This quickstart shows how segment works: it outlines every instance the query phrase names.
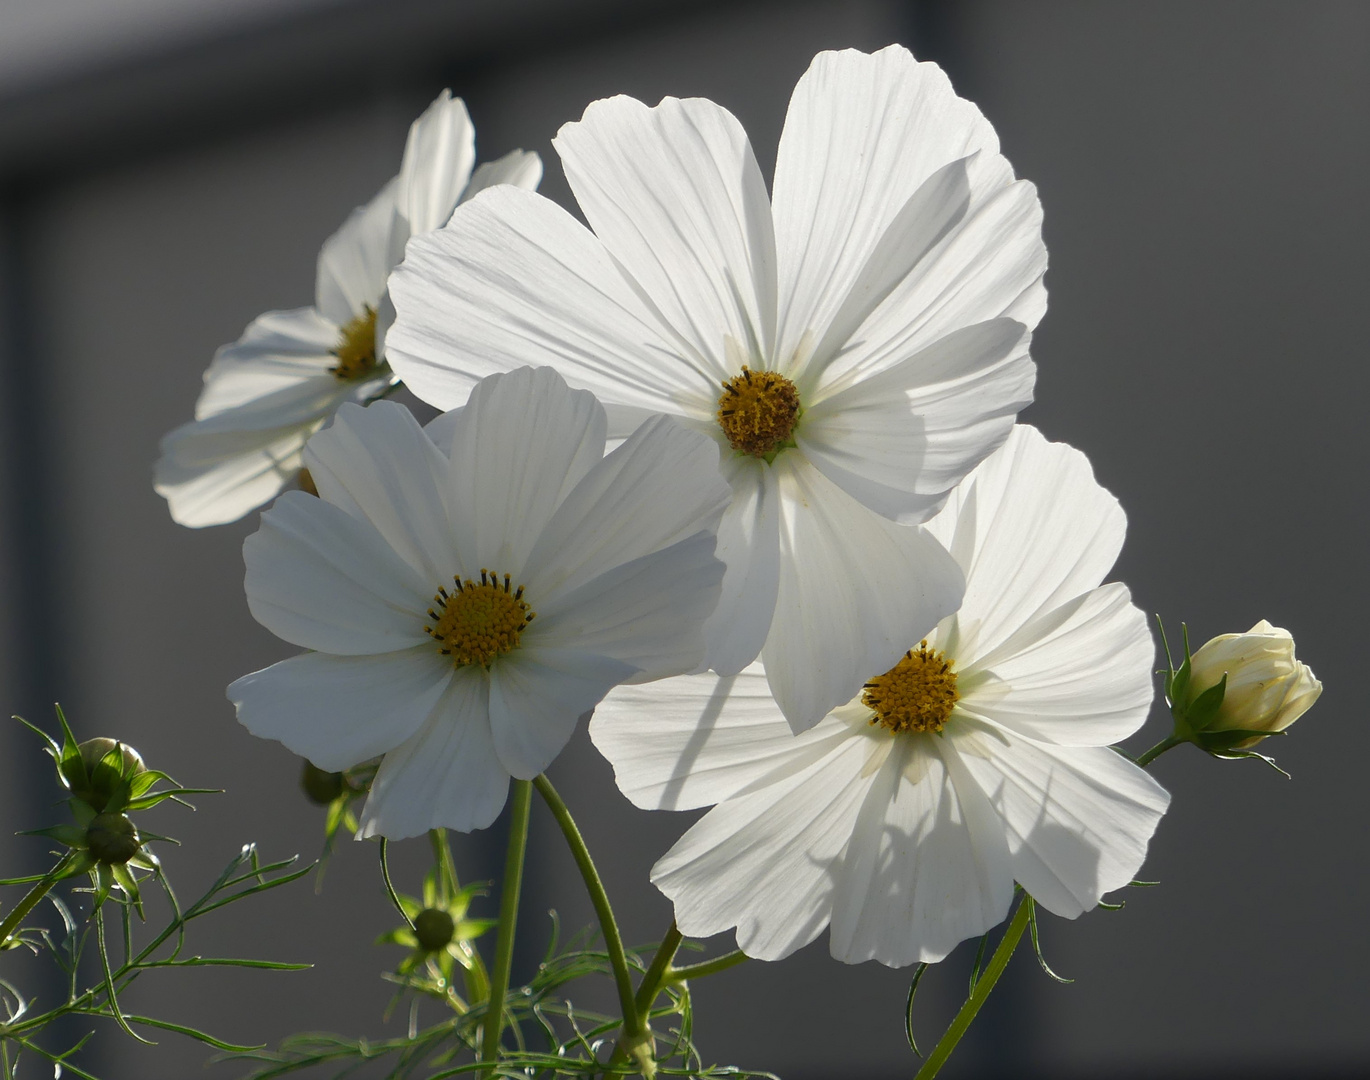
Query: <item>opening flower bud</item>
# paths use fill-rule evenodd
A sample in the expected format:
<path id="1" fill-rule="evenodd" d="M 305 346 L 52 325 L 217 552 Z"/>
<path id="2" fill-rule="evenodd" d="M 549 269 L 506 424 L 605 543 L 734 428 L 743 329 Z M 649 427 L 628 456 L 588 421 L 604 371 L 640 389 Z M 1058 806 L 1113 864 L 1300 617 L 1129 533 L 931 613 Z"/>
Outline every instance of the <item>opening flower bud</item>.
<path id="1" fill-rule="evenodd" d="M 1193 653 L 1184 706 L 1189 711 L 1203 693 L 1221 682 L 1226 674 L 1226 685 L 1221 702 L 1211 716 L 1198 718 L 1201 732 L 1245 731 L 1263 733 L 1283 731 L 1313 705 L 1323 688 L 1308 666 L 1296 660 L 1294 641 L 1288 631 L 1261 620 L 1245 634 L 1225 634 L 1214 638 Z M 1231 744 L 1230 749 L 1245 750 L 1265 738 L 1262 733 Z"/>
<path id="2" fill-rule="evenodd" d="M 79 763 L 74 760 L 65 761 L 60 767 L 63 778 L 74 796 L 98 812 L 106 810 L 122 783 L 147 770 L 141 755 L 133 748 L 111 738 L 97 737 L 82 742 L 77 746 L 80 756 Z M 116 749 L 120 753 L 116 764 L 107 763 L 105 759 Z"/>
<path id="3" fill-rule="evenodd" d="M 93 856 L 100 862 L 117 865 L 125 864 L 137 853 L 141 845 L 141 840 L 133 823 L 125 814 L 105 814 L 96 816 L 86 828 L 86 845 Z"/>
<path id="4" fill-rule="evenodd" d="M 425 950 L 434 951 L 445 948 L 452 940 L 455 932 L 455 922 L 447 911 L 436 908 L 425 908 L 418 913 L 414 920 L 415 935 L 420 946 Z"/>

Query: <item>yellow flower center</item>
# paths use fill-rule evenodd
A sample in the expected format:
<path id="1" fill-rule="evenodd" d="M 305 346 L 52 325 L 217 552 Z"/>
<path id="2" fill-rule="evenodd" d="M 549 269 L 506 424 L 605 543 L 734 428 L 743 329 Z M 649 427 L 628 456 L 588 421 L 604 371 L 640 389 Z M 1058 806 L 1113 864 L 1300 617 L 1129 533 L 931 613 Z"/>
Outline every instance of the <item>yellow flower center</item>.
<path id="1" fill-rule="evenodd" d="M 375 339 L 376 311 L 368 305 L 364 307 L 362 314 L 355 317 L 342 327 L 339 343 L 330 353 L 337 358 L 337 364 L 329 369 L 339 381 L 355 381 L 366 377 L 374 371 L 377 365 Z"/>
<path id="2" fill-rule="evenodd" d="M 800 414 L 800 401 L 797 389 L 790 380 L 773 372 L 754 372 L 744 365 L 741 374 L 723 383 L 724 391 L 719 400 L 718 421 L 730 444 L 737 451 L 758 457 L 765 457 L 789 443 Z"/>
<path id="3" fill-rule="evenodd" d="M 929 648 L 925 639 L 916 650 L 910 650 L 890 671 L 867 682 L 862 694 L 862 702 L 875 713 L 871 723 L 878 723 L 897 733 L 941 732 L 959 699 L 956 674 L 941 652 Z"/>
<path id="4" fill-rule="evenodd" d="M 428 613 L 436 625 L 425 625 L 425 631 L 439 643 L 441 654 L 450 656 L 457 667 L 477 664 L 487 667 L 491 660 L 518 647 L 522 632 L 535 616 L 523 598 L 524 586 L 511 591 L 511 577 L 507 573 L 501 577 L 482 568 L 480 584 L 454 576 L 455 589 L 451 592 L 441 586 Z"/>

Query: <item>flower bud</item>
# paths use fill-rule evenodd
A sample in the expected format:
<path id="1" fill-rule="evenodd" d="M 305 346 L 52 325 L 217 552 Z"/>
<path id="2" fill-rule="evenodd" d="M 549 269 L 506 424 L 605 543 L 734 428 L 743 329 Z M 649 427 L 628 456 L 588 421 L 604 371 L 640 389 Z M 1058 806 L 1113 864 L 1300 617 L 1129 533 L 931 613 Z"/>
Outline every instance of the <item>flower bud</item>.
<path id="1" fill-rule="evenodd" d="M 429 951 L 436 951 L 446 947 L 453 939 L 455 932 L 455 923 L 450 913 L 440 908 L 423 908 L 414 919 L 414 928 L 416 939 L 422 948 Z"/>
<path id="2" fill-rule="evenodd" d="M 1184 706 L 1187 712 L 1204 692 L 1217 685 L 1226 674 L 1226 686 L 1220 703 L 1210 717 L 1194 717 L 1201 732 L 1243 731 L 1273 733 L 1287 728 L 1316 701 L 1323 688 L 1309 668 L 1294 657 L 1294 641 L 1289 632 L 1262 619 L 1246 634 L 1225 634 L 1214 638 L 1193 653 Z M 1227 749 L 1244 750 L 1266 737 L 1255 733 L 1248 738 L 1231 744 Z"/>
<path id="3" fill-rule="evenodd" d="M 132 821 L 124 814 L 107 813 L 96 816 L 86 829 L 86 845 L 92 855 L 100 862 L 117 865 L 128 862 L 138 851 L 141 845 L 141 839 Z"/>
<path id="4" fill-rule="evenodd" d="M 79 762 L 68 759 L 59 766 L 63 779 L 75 797 L 86 803 L 97 812 L 104 812 L 122 783 L 147 770 L 144 761 L 136 750 L 116 740 L 105 737 L 96 737 L 78 744 Z M 105 764 L 104 759 L 117 748 L 120 752 L 118 765 Z"/>

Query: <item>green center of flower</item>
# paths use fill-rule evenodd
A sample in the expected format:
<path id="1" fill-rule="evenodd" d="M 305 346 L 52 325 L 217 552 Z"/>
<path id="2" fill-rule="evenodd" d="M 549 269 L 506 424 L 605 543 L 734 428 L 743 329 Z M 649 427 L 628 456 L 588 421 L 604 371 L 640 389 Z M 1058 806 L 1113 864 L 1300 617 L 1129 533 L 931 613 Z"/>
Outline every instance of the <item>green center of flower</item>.
<path id="1" fill-rule="evenodd" d="M 102 813 L 94 818 L 87 827 L 85 840 L 90 853 L 101 862 L 114 865 L 126 864 L 138 851 L 141 845 L 141 840 L 132 821 L 123 813 Z"/>
<path id="2" fill-rule="evenodd" d="M 328 370 L 340 381 L 355 381 L 369 376 L 377 367 L 375 335 L 377 314 L 368 304 L 360 314 L 342 326 L 339 343 L 330 353 L 337 359 L 337 364 Z"/>
<path id="3" fill-rule="evenodd" d="M 486 667 L 493 659 L 518 647 L 522 633 L 535 616 L 523 598 L 524 586 L 512 590 L 510 574 L 499 575 L 482 569 L 480 584 L 454 576 L 455 589 L 451 592 L 440 586 L 428 614 L 436 624 L 424 626 L 425 631 L 439 643 L 441 654 L 450 656 L 457 667 L 477 664 Z"/>
<path id="4" fill-rule="evenodd" d="M 874 712 L 871 724 L 879 723 L 895 733 L 941 732 L 958 701 L 957 676 L 941 652 L 929 648 L 925 639 L 916 650 L 910 650 L 890 671 L 867 682 L 862 694 L 862 702 Z"/>
<path id="5" fill-rule="evenodd" d="M 776 373 L 766 371 L 754 372 L 744 365 L 741 374 L 723 383 L 724 391 L 718 402 L 718 422 L 733 449 L 752 456 L 765 457 L 789 443 L 801 412 L 798 390 L 790 380 Z"/>

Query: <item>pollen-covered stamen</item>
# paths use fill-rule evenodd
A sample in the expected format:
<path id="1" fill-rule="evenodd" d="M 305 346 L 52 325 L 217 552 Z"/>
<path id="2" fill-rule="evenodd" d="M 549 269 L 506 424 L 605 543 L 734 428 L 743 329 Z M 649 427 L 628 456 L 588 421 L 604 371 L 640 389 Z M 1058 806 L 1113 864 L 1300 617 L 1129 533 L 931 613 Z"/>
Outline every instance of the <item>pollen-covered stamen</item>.
<path id="1" fill-rule="evenodd" d="M 800 415 L 800 401 L 797 388 L 790 380 L 774 372 L 751 370 L 744 365 L 741 374 L 723 383 L 724 391 L 718 402 L 718 421 L 734 450 L 762 458 L 789 443 Z"/>
<path id="2" fill-rule="evenodd" d="M 870 723 L 879 723 L 896 733 L 915 732 L 940 732 L 949 718 L 958 699 L 957 677 L 950 663 L 941 652 L 929 648 L 925 639 L 916 650 L 910 650 L 890 671 L 867 682 L 862 694 L 862 702 L 875 713 Z"/>
<path id="3" fill-rule="evenodd" d="M 434 597 L 434 605 L 427 613 L 435 622 L 424 627 L 425 631 L 439 643 L 441 654 L 450 656 L 456 666 L 479 665 L 487 667 L 491 660 L 518 647 L 522 632 L 536 615 L 523 599 L 524 586 L 513 589 L 510 574 L 498 575 L 482 568 L 480 583 L 454 576 L 454 591 L 441 586 Z"/>
<path id="4" fill-rule="evenodd" d="M 328 370 L 340 381 L 353 381 L 369 376 L 377 367 L 375 336 L 377 312 L 367 304 L 361 313 L 342 327 L 339 343 L 330 353 L 337 359 L 337 364 Z"/>

